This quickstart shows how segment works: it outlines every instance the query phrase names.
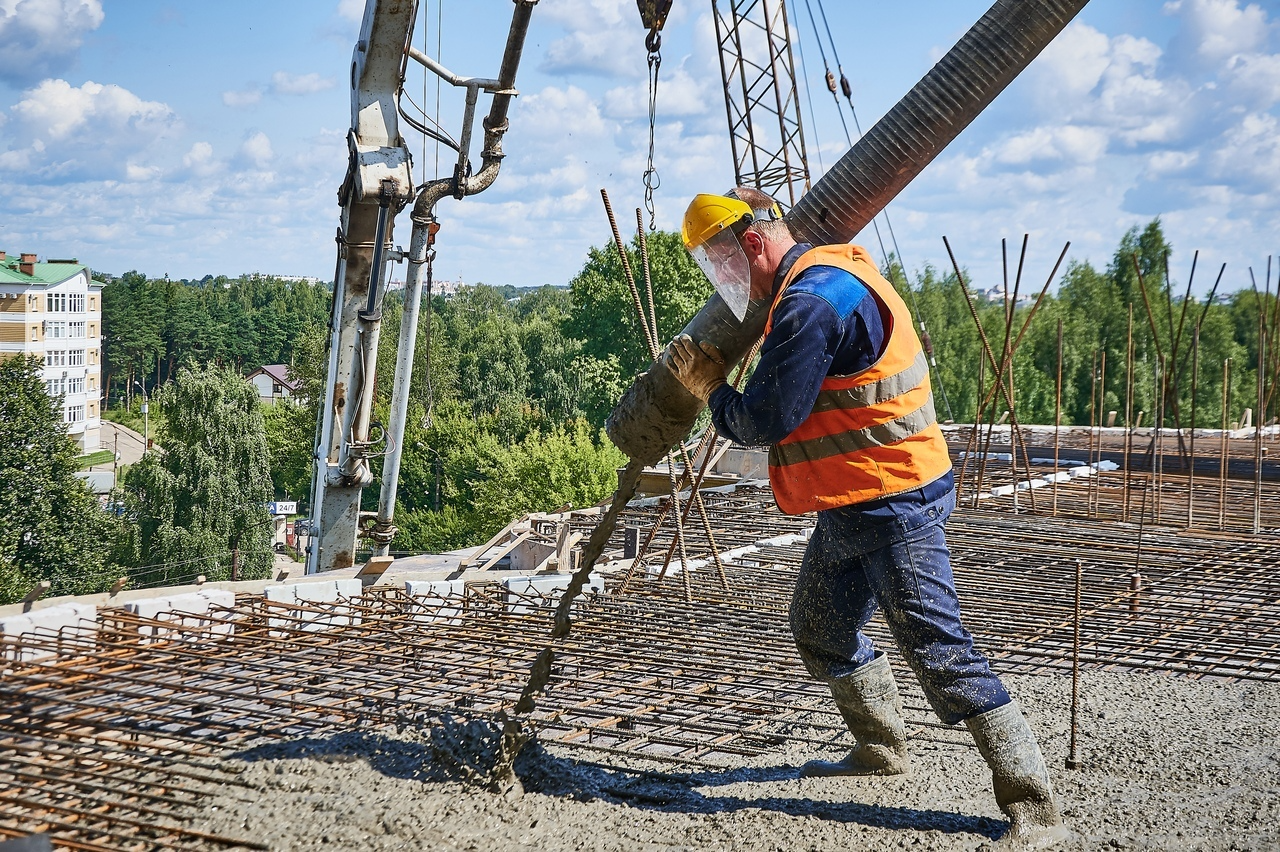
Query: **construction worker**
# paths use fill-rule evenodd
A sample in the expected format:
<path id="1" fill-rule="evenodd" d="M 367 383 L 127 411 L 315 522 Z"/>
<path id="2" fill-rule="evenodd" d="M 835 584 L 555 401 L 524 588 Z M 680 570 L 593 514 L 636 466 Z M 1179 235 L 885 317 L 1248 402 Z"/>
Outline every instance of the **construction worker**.
<path id="1" fill-rule="evenodd" d="M 965 722 L 993 773 L 996 800 L 1012 824 L 1002 843 L 1010 848 L 1044 848 L 1067 837 L 1036 739 L 1021 711 L 963 628 L 943 528 L 956 503 L 948 446 L 936 422 L 927 362 L 906 306 L 863 248 L 853 245 L 813 246 L 795 241 L 772 197 L 741 186 L 724 196 L 698 195 L 683 220 L 683 241 L 731 310 L 742 320 L 751 301 L 772 301 L 758 364 L 741 394 L 728 385 L 718 350 L 682 335 L 667 349 L 667 362 L 685 388 L 708 404 L 719 433 L 747 446 L 769 446 L 769 476 L 778 506 L 790 515 L 817 511 L 816 527 L 806 550 L 791 604 L 790 625 L 802 660 L 812 676 L 826 683 L 857 745 L 840 762 L 812 761 L 802 768 L 804 776 L 895 775 L 910 771 L 901 699 L 888 661 L 862 631 L 878 608 L 936 714 L 948 725 Z"/>

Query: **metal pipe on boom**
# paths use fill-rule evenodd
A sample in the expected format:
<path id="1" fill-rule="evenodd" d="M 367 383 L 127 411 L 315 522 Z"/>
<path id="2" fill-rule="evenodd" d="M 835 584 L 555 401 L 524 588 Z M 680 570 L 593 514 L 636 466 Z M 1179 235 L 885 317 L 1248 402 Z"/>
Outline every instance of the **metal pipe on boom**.
<path id="1" fill-rule="evenodd" d="M 451 84 L 467 90 L 464 124 L 459 146 L 459 158 L 451 177 L 427 183 L 419 193 L 411 217 L 413 224 L 406 279 L 405 308 L 397 352 L 397 358 L 378 508 L 368 533 L 379 556 L 387 555 L 396 530 L 393 521 L 416 342 L 416 335 L 426 262 L 438 224 L 435 215 L 435 204 L 450 195 L 458 199 L 484 191 L 496 180 L 504 156 L 501 143 L 508 126 L 507 115 L 511 100 L 517 94 L 514 85 L 533 8 L 539 0 L 514 0 L 515 8 L 497 80 L 460 77 L 411 47 L 406 54 Z M 469 155 L 476 102 L 481 89 L 494 94 L 490 110 L 483 122 L 485 132 L 479 171 L 471 175 Z"/>
<path id="2" fill-rule="evenodd" d="M 329 370 L 317 445 L 312 507 L 312 542 L 307 564 L 309 574 L 352 566 L 360 537 L 371 540 L 380 556 L 386 554 L 397 529 L 392 524 L 425 266 L 436 229 L 434 205 L 449 194 L 458 199 L 483 191 L 496 179 L 503 156 L 501 141 L 507 129 L 507 114 L 532 10 L 539 0 L 513 0 L 515 9 L 498 78 L 459 77 L 409 45 L 418 6 L 416 0 L 368 0 L 352 64 L 352 122 L 349 137 L 350 163 L 339 196 L 343 209 L 330 336 Z M 458 158 L 451 176 L 430 182 L 416 191 L 412 185 L 411 155 L 398 129 L 399 96 L 408 59 L 413 59 L 452 85 L 466 89 L 466 104 Z M 406 306 L 401 327 L 390 415 L 379 441 L 370 441 L 385 262 L 403 257 L 391 244 L 395 215 L 415 198 L 406 287 Z M 494 95 L 487 118 L 479 170 L 472 175 L 470 151 L 476 105 L 481 91 Z M 383 481 L 377 513 L 360 513 L 361 490 L 373 480 L 368 460 L 383 455 Z"/>
<path id="3" fill-rule="evenodd" d="M 798 240 L 819 244 L 848 243 L 912 180 L 1057 36 L 1089 0 L 998 0 L 960 40 L 784 217 Z M 605 427 L 611 440 L 636 463 L 655 464 L 693 425 L 704 404 L 686 391 L 661 357 L 633 384 L 608 419 Z M 753 302 L 741 324 L 716 294 L 681 332 L 719 347 L 730 367 L 742 358 L 762 333 L 770 305 L 763 301 Z"/>

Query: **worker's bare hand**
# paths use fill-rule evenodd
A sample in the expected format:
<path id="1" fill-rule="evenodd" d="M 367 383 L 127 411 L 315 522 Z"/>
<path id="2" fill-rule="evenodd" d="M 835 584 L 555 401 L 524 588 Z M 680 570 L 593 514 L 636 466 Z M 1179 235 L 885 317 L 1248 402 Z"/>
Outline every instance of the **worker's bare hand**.
<path id="1" fill-rule="evenodd" d="M 715 389 L 727 382 L 722 354 L 714 345 L 704 342 L 696 345 L 689 335 L 680 335 L 672 341 L 666 353 L 668 365 L 677 378 L 691 394 L 706 403 Z"/>

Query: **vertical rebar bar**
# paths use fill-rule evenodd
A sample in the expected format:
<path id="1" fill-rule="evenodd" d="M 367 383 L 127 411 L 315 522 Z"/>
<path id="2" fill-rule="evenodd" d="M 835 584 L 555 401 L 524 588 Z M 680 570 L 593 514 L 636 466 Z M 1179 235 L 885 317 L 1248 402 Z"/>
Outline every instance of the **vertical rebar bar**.
<path id="1" fill-rule="evenodd" d="M 1063 323 L 1060 316 L 1057 323 L 1057 368 L 1055 398 L 1053 487 L 1052 499 L 1053 503 L 1052 514 L 1056 517 L 1058 509 L 1058 478 L 1060 459 L 1060 434 L 1061 412 L 1063 360 Z"/>
<path id="2" fill-rule="evenodd" d="M 1166 375 L 1164 357 L 1159 355 L 1155 365 L 1157 373 L 1157 378 L 1155 391 L 1157 395 L 1155 406 L 1156 413 L 1155 464 L 1155 487 L 1153 497 L 1154 520 L 1157 524 L 1161 522 L 1162 510 L 1164 446 L 1164 430 L 1163 426 L 1166 413 L 1165 407 L 1166 391 Z"/>
<path id="3" fill-rule="evenodd" d="M 601 193 L 606 212 L 631 298 L 651 360 L 656 360 L 658 356 L 657 344 L 649 327 L 648 316 L 644 308 L 626 249 L 606 190 L 602 188 Z"/>
<path id="4" fill-rule="evenodd" d="M 1259 324 L 1258 347 L 1258 366 L 1257 389 L 1258 405 L 1255 417 L 1255 440 L 1254 469 L 1255 481 L 1253 508 L 1253 533 L 1259 534 L 1261 526 L 1260 512 L 1262 489 L 1262 437 L 1263 431 L 1262 408 L 1264 402 L 1266 336 L 1264 321 L 1260 317 Z"/>
<path id="5" fill-rule="evenodd" d="M 1091 367 L 1091 391 L 1089 411 L 1089 429 L 1087 445 L 1087 463 L 1091 469 L 1094 461 L 1095 441 L 1097 430 L 1095 425 L 1097 411 L 1098 359 L 1099 351 L 1095 349 L 1092 356 Z M 1086 484 L 1086 517 L 1093 517 L 1093 475 Z"/>
<path id="6" fill-rule="evenodd" d="M 1093 497 L 1092 516 L 1097 517 L 1100 507 L 1101 473 L 1100 469 L 1102 446 L 1102 437 L 1101 430 L 1104 422 L 1106 377 L 1106 352 L 1105 347 L 1101 348 L 1098 387 L 1098 416 L 1097 437 L 1095 443 L 1095 458 L 1091 461 L 1092 471 L 1091 482 Z"/>
<path id="7" fill-rule="evenodd" d="M 1188 474 L 1188 502 L 1187 527 L 1191 529 L 1194 525 L 1195 474 L 1196 462 L 1195 446 L 1199 361 L 1198 356 L 1200 327 L 1198 323 L 1193 330 L 1192 350 L 1191 357 L 1192 362 L 1191 415 L 1189 446 L 1190 464 Z"/>
<path id="8" fill-rule="evenodd" d="M 1134 428 L 1132 407 L 1133 403 L 1134 377 L 1133 305 L 1131 301 L 1128 306 L 1128 317 L 1126 355 L 1126 372 L 1125 433 L 1123 445 L 1123 466 L 1124 472 L 1122 521 L 1129 522 L 1131 512 L 1131 476 L 1130 463 Z"/>
<path id="9" fill-rule="evenodd" d="M 1069 754 L 1064 765 L 1070 769 L 1078 769 L 1081 765 L 1078 753 L 1078 716 L 1080 673 L 1081 621 L 1082 597 L 1082 560 L 1076 558 L 1072 669 L 1072 697 L 1071 702 Z"/>
<path id="10" fill-rule="evenodd" d="M 1230 386 L 1230 359 L 1223 359 L 1223 380 L 1221 406 L 1221 429 L 1219 483 L 1218 518 L 1218 530 L 1224 529 L 1226 485 L 1229 441 L 1228 425 Z"/>

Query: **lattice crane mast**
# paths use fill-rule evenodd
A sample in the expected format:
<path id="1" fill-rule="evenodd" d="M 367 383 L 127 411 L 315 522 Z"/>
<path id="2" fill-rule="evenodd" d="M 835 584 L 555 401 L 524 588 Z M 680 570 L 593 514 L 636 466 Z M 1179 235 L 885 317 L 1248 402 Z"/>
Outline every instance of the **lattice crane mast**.
<path id="1" fill-rule="evenodd" d="M 810 188 L 810 175 L 805 148 L 786 0 L 711 0 L 724 93 L 736 184 L 753 186 L 779 199 L 790 208 Z M 669 0 L 637 0 L 643 25 L 650 31 L 645 42 L 649 52 L 651 124 L 658 66 L 660 62 L 661 31 L 673 2 Z M 652 157 L 650 153 L 650 172 L 646 172 L 646 188 L 651 183 Z"/>

